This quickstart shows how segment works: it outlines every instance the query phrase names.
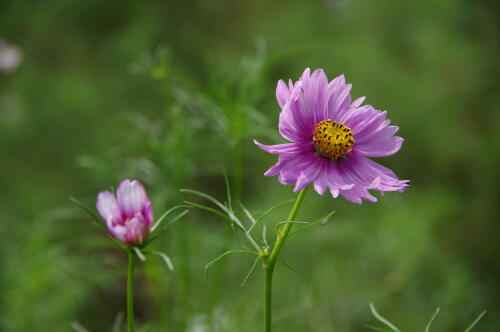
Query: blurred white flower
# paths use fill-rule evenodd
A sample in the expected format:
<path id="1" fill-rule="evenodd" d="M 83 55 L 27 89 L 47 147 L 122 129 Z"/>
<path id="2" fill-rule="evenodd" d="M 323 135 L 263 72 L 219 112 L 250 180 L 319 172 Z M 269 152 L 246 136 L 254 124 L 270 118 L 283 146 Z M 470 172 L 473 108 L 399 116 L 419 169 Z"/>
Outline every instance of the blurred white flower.
<path id="1" fill-rule="evenodd" d="M 11 72 L 15 70 L 21 63 L 23 58 L 21 49 L 13 45 L 8 44 L 4 39 L 0 39 L 0 72 Z"/>

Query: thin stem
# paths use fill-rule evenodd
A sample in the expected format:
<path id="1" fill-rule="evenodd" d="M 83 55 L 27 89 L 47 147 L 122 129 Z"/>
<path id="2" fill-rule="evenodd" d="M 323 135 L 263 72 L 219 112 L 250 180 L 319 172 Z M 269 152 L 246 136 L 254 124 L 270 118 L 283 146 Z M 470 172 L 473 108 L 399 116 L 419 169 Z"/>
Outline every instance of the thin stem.
<path id="1" fill-rule="evenodd" d="M 279 231 L 278 229 L 277 239 L 276 243 L 270 256 L 267 264 L 274 267 L 275 264 L 286 238 L 292 227 L 293 223 L 286 223 Z M 293 221 L 295 220 L 305 195 L 307 191 L 308 187 L 305 187 L 299 194 L 296 200 L 288 217 L 287 221 Z"/>
<path id="2" fill-rule="evenodd" d="M 277 240 L 270 255 L 264 259 L 265 284 L 264 301 L 264 332 L 271 332 L 271 323 L 272 319 L 271 315 L 272 295 L 272 283 L 274 268 L 277 260 L 286 238 L 289 233 L 293 223 L 286 223 L 282 228 L 278 229 L 277 236 Z M 296 217 L 308 188 L 306 186 L 299 194 L 286 221 L 293 221 Z"/>
<path id="3" fill-rule="evenodd" d="M 269 332 L 271 331 L 272 311 L 271 305 L 272 293 L 272 285 L 273 269 L 264 268 L 265 278 L 264 302 L 264 330 L 265 332 Z"/>
<path id="4" fill-rule="evenodd" d="M 128 267 L 127 290 L 127 304 L 128 326 L 128 332 L 135 332 L 134 314 L 133 291 L 133 277 L 135 261 L 135 256 L 132 250 L 128 250 Z"/>
<path id="5" fill-rule="evenodd" d="M 245 235 L 249 241 L 253 246 L 259 253 L 263 250 L 262 249 L 256 242 L 252 236 L 248 231 L 245 231 Z"/>

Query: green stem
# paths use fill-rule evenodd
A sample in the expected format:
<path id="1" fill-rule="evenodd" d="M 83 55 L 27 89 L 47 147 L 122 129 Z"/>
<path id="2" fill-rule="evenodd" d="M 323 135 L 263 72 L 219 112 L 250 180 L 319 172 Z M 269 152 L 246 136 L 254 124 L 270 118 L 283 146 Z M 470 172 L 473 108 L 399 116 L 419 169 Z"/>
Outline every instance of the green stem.
<path id="1" fill-rule="evenodd" d="M 135 332 L 134 314 L 133 291 L 133 277 L 135 261 L 135 256 L 132 250 L 128 250 L 128 268 L 127 291 L 127 305 L 128 327 L 128 332 Z"/>
<path id="2" fill-rule="evenodd" d="M 264 332 L 271 332 L 271 315 L 272 293 L 272 283 L 274 268 L 280 252 L 286 239 L 286 238 L 292 227 L 293 223 L 286 223 L 283 227 L 278 230 L 276 244 L 275 244 L 271 253 L 267 259 L 264 259 L 265 284 L 264 303 Z M 307 191 L 308 187 L 305 187 L 299 194 L 286 221 L 295 221 L 295 219 L 301 206 L 302 202 Z"/>
<path id="3" fill-rule="evenodd" d="M 272 311 L 271 305 L 272 293 L 272 284 L 273 270 L 266 267 L 264 267 L 265 279 L 264 303 L 264 332 L 271 332 Z"/>

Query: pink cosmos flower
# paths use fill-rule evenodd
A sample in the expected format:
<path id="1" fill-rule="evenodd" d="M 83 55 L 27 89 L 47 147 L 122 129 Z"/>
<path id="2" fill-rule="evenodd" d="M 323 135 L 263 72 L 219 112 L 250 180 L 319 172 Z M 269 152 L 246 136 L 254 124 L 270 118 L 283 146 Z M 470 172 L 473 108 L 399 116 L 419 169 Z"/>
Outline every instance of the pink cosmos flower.
<path id="1" fill-rule="evenodd" d="M 283 184 L 295 184 L 294 192 L 298 192 L 312 182 L 316 192 L 323 196 L 327 188 L 335 199 L 340 194 L 349 201 L 361 204 L 363 200 L 378 201 L 368 190 L 403 192 L 408 185 L 409 180 L 400 180 L 392 171 L 367 158 L 370 157 L 384 157 L 396 153 L 401 147 L 404 139 L 394 135 L 398 130 L 398 126 L 390 126 L 390 121 L 386 117 L 386 111 L 382 112 L 369 105 L 361 106 L 364 97 L 351 101 L 350 89 L 352 85 L 346 84 L 343 74 L 330 82 L 320 68 L 311 75 L 308 67 L 295 85 L 290 79 L 288 86 L 281 79 L 278 83 L 276 91 L 277 100 L 282 110 L 279 119 L 279 133 L 291 143 L 268 146 L 253 140 L 256 144 L 266 152 L 279 155 L 278 162 L 265 173 L 266 176 L 279 175 L 279 181 Z"/>
<path id="2" fill-rule="evenodd" d="M 153 220 L 153 212 L 152 205 L 143 186 L 139 181 L 126 179 L 120 183 L 116 192 L 116 196 L 110 191 L 104 191 L 99 193 L 97 200 L 97 208 L 101 216 L 106 222 L 110 235 L 122 242 L 129 245 L 140 245 L 147 239 Z"/>

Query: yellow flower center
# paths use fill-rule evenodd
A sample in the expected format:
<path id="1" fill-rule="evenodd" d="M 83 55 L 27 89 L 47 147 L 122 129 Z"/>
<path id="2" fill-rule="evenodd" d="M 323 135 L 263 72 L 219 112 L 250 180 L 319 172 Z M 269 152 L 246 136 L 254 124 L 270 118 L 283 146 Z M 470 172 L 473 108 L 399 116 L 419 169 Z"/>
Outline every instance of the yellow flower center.
<path id="1" fill-rule="evenodd" d="M 320 122 L 315 126 L 313 140 L 317 152 L 323 156 L 335 160 L 351 151 L 355 141 L 351 129 L 342 123 L 329 119 Z"/>

